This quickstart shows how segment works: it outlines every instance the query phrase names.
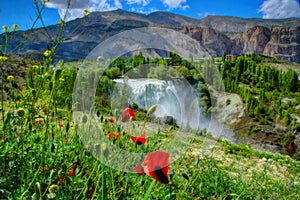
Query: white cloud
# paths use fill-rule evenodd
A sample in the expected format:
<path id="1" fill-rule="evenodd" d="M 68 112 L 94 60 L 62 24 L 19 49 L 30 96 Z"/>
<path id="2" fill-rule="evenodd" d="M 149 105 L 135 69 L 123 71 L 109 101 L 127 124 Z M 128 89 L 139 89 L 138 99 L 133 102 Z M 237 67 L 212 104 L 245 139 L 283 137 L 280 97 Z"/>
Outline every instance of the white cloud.
<path id="1" fill-rule="evenodd" d="M 202 13 L 197 13 L 197 14 L 200 18 L 204 18 L 208 16 L 217 15 L 215 13 L 211 12 L 204 12 Z"/>
<path id="2" fill-rule="evenodd" d="M 126 4 L 129 5 L 131 10 L 144 11 L 143 13 L 148 13 L 149 11 L 156 10 L 156 8 L 150 8 L 148 7 L 150 3 L 155 2 L 155 0 L 75 0 L 70 0 L 70 7 L 66 16 L 67 21 L 83 16 L 83 9 L 88 8 L 91 12 L 98 11 L 103 11 L 114 10 L 120 8 L 122 8 L 122 4 Z M 59 14 L 61 18 L 64 18 L 67 10 L 67 4 L 68 0 L 51 0 L 45 4 L 48 7 L 57 9 Z M 187 0 L 156 0 L 157 1 L 159 1 L 170 9 L 180 8 L 184 10 L 188 8 Z"/>
<path id="3" fill-rule="evenodd" d="M 185 9 L 188 8 L 188 5 L 183 5 L 185 4 L 187 0 L 161 0 L 163 4 L 164 4 L 170 8 L 170 9 L 179 8 Z"/>
<path id="4" fill-rule="evenodd" d="M 261 6 L 260 7 L 259 12 L 262 12 L 263 14 L 263 18 L 283 18 L 296 17 L 300 17 L 300 7 L 296 0 L 265 0 Z"/>
<path id="5" fill-rule="evenodd" d="M 144 8 L 135 8 L 133 7 L 129 10 L 132 12 L 140 13 L 145 14 L 153 13 L 154 12 L 158 11 L 158 9 L 156 8 L 151 7 L 153 8 L 146 8 L 148 9 Z"/>
<path id="6" fill-rule="evenodd" d="M 66 20 L 71 20 L 83 16 L 83 9 L 88 8 L 91 12 L 98 11 L 103 11 L 114 10 L 122 7 L 120 0 L 71 0 L 70 4 L 70 8 L 68 11 L 67 15 Z M 63 18 L 66 12 L 67 8 L 67 4 L 68 0 L 51 0 L 50 2 L 46 3 L 46 6 L 50 8 L 56 8 L 61 18 Z"/>
<path id="7" fill-rule="evenodd" d="M 126 3 L 130 5 L 135 4 L 143 4 L 141 5 L 145 6 L 149 4 L 151 0 L 129 0 L 125 1 L 128 2 Z"/>

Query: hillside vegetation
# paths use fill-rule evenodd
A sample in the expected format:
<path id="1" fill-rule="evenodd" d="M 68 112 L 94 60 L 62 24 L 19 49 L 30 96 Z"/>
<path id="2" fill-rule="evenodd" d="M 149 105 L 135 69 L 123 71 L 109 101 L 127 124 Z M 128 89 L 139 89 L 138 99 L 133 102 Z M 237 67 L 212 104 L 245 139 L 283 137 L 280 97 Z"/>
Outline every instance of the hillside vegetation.
<path id="1" fill-rule="evenodd" d="M 43 61 L 38 63 L 33 62 L 26 70 L 26 79 L 22 82 L 17 81 L 18 74 L 3 70 L 4 66 L 18 67 L 12 57 L 1 56 L 0 65 L 9 90 L 7 101 L 2 96 L 0 155 L 0 199 L 7 199 L 210 199 L 298 199 L 300 189 L 300 163 L 291 157 L 297 157 L 297 139 L 300 127 L 291 113 L 299 114 L 299 84 L 297 75 L 293 70 L 281 71 L 264 63 L 265 58 L 254 54 L 236 57 L 234 61 L 226 61 L 225 56 L 217 60 L 205 60 L 192 64 L 171 52 L 169 59 L 147 59 L 140 53 L 131 58 L 118 58 L 105 70 L 97 87 L 94 110 L 98 117 L 91 125 L 88 116 L 82 118 L 82 123 L 74 124 L 72 116 L 74 107 L 72 97 L 74 82 L 78 73 L 75 65 L 68 67 L 63 62 L 59 63 L 55 69 L 51 67 L 51 50 L 45 53 Z M 149 121 L 147 111 L 130 104 L 137 120 L 128 122 L 120 116 L 114 117 L 110 100 L 109 91 L 114 85 L 113 79 L 121 77 L 130 71 L 138 78 L 141 73 L 153 78 L 164 79 L 175 78 L 186 78 L 199 93 L 199 101 L 208 116 L 213 112 L 212 101 L 208 85 L 218 89 L 223 86 L 219 79 L 214 79 L 217 73 L 216 68 L 220 72 L 226 91 L 239 94 L 245 105 L 246 119 L 240 119 L 238 123 L 251 124 L 251 128 L 237 132 L 245 136 L 259 138 L 265 135 L 273 136 L 283 148 L 284 155 L 255 150 L 245 144 L 237 145 L 212 137 L 204 130 L 198 131 L 180 130 L 172 125 L 160 130 L 155 129 L 148 131 L 144 141 L 137 129 L 126 132 L 126 125 L 151 124 L 156 122 Z M 173 141 L 177 131 L 184 132 L 189 141 L 187 148 L 183 149 L 179 158 L 172 158 L 175 154 L 169 154 L 172 161 L 153 174 L 141 175 L 143 171 L 137 171 L 133 163 L 118 163 L 133 165 L 131 173 L 120 171 L 104 164 L 101 159 L 111 159 L 118 156 L 100 142 L 104 140 L 129 152 L 159 152 L 164 145 L 170 142 L 176 150 L 177 141 Z M 93 138 L 94 144 L 86 145 L 77 133 L 86 125 L 100 127 L 99 132 L 94 133 Z M 156 63 L 161 65 L 142 72 L 136 67 L 147 63 Z M 279 127 L 281 131 L 264 132 L 264 126 Z M 137 140 L 133 140 L 131 136 L 139 137 L 142 144 L 138 145 Z M 100 153 L 100 159 L 93 157 L 95 152 Z M 153 158 L 159 167 L 160 160 Z M 91 71 L 91 77 L 97 74 Z M 208 148 L 208 142 L 213 145 Z M 143 163 L 144 168 L 148 165 Z"/>

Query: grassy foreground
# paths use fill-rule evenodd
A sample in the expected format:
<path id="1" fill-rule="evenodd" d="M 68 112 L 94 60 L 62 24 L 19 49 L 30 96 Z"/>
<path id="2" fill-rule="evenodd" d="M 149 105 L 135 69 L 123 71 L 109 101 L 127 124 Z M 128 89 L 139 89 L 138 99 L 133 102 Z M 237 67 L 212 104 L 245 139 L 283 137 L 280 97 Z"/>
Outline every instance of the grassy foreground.
<path id="1" fill-rule="evenodd" d="M 218 141 L 208 136 L 191 135 L 191 142 L 178 159 L 173 159 L 168 168 L 168 177 L 171 184 L 163 184 L 158 182 L 150 176 L 120 171 L 105 165 L 95 158 L 85 147 L 80 138 L 72 118 L 71 92 L 73 87 L 72 83 L 76 76 L 75 68 L 67 68 L 62 64 L 56 69 L 51 68 L 47 56 L 46 61 L 40 65 L 32 65 L 27 71 L 26 81 L 21 85 L 11 75 L 6 77 L 7 99 L 2 101 L 0 145 L 0 199 L 295 199 L 299 198 L 300 184 L 300 163 L 287 156 L 257 151 L 252 149 L 247 145 L 234 145 L 224 141 Z M 101 128 L 98 138 L 109 138 L 110 142 L 130 152 L 152 152 L 160 149 L 165 143 L 174 138 L 174 129 L 147 132 L 146 142 L 142 145 L 136 145 L 132 140 L 130 135 L 138 136 L 142 133 L 133 130 L 130 134 L 124 134 L 123 123 L 115 119 L 109 119 L 109 107 L 99 104 L 100 109 L 99 120 L 95 124 Z M 1 66 L 8 65 L 10 58 L 1 57 Z M 213 141 L 213 147 L 207 150 L 205 140 Z M 137 122 L 142 121 L 141 114 L 137 114 Z"/>
<path id="2" fill-rule="evenodd" d="M 1 199 L 295 199 L 299 198 L 300 182 L 300 163 L 293 160 L 287 156 L 256 151 L 246 146 L 237 146 L 221 140 L 209 151 L 203 152 L 201 139 L 195 139 L 182 157 L 170 165 L 170 185 L 162 184 L 157 182 L 149 176 L 141 176 L 137 174 L 119 171 L 103 165 L 90 154 L 83 146 L 73 127 L 66 131 L 66 121 L 62 127 L 52 126 L 52 138 L 45 135 L 44 127 L 48 126 L 44 123 L 34 129 L 31 134 L 19 135 L 9 132 L 5 141 L 1 139 L 1 168 L 0 195 Z M 158 133 L 147 143 L 149 149 L 155 149 L 152 140 L 171 137 L 171 133 Z M 74 161 L 79 163 L 74 175 L 70 176 Z M 120 142 L 132 142 L 124 136 Z M 133 143 L 131 150 L 135 149 Z"/>

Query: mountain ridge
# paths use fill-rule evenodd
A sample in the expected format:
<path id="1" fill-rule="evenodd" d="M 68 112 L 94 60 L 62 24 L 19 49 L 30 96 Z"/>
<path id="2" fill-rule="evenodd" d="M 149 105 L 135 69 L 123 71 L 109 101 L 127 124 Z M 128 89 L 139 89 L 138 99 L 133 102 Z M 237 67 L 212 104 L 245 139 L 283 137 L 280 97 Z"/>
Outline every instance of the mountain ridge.
<path id="1" fill-rule="evenodd" d="M 257 54 L 279 58 L 286 61 L 300 63 L 300 18 L 276 19 L 266 19 L 211 16 L 206 17 L 202 19 L 196 19 L 168 12 L 156 12 L 148 14 L 140 14 L 119 9 L 114 11 L 98 12 L 91 13 L 85 18 L 80 18 L 67 22 L 62 35 L 65 38 L 69 38 L 57 50 L 56 55 L 67 60 L 73 60 L 84 59 L 93 48 L 106 39 L 118 33 L 136 28 L 155 27 L 159 27 L 172 29 L 188 35 L 195 39 L 213 56 L 220 57 L 223 52 L 235 55 L 254 52 Z M 11 37 L 7 49 L 12 50 L 23 40 L 27 38 L 26 42 L 16 52 L 38 51 L 41 52 L 51 45 L 47 33 L 53 37 L 58 30 L 58 25 L 53 25 L 43 28 L 34 29 L 31 31 L 19 31 L 14 33 Z M 4 33 L 0 37 L 1 44 L 5 42 Z M 79 27 L 76 31 L 72 31 L 77 27 Z"/>

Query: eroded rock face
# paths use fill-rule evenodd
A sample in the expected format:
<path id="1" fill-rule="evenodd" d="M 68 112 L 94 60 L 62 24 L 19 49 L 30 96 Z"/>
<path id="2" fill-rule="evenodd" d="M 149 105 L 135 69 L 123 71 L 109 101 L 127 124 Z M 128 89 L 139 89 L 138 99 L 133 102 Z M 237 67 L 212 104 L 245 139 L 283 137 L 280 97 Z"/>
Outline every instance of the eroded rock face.
<path id="1" fill-rule="evenodd" d="M 275 26 L 277 27 L 271 27 L 271 36 L 270 40 L 267 45 L 266 45 L 262 54 L 273 57 L 275 57 L 291 62 L 295 62 L 300 63 L 300 27 L 281 27 Z"/>
<path id="2" fill-rule="evenodd" d="M 273 26 L 269 28 L 261 26 L 257 26 L 251 28 L 244 32 L 240 38 L 233 40 L 233 47 L 231 53 L 235 55 L 237 54 L 246 53 L 244 54 L 255 52 L 256 54 L 260 54 L 272 57 L 280 58 L 280 59 L 291 62 L 300 62 L 300 27 L 289 27 Z"/>
<path id="3" fill-rule="evenodd" d="M 184 26 L 183 29 L 183 33 L 188 35 L 194 39 L 200 42 L 200 43 L 208 52 L 209 53 L 214 56 L 221 56 L 223 52 L 230 52 L 231 50 L 232 43 L 231 41 L 226 35 L 219 32 L 214 29 L 207 27 L 203 28 L 194 26 Z"/>
<path id="4" fill-rule="evenodd" d="M 259 26 L 251 28 L 250 29 L 242 34 L 241 38 L 239 38 L 237 42 L 237 46 L 241 45 L 241 48 L 236 52 L 233 53 L 236 54 L 240 51 L 241 51 L 244 53 L 250 53 L 254 52 L 257 54 L 262 54 L 265 48 L 266 44 L 270 41 L 271 35 L 271 31 L 266 27 Z"/>

